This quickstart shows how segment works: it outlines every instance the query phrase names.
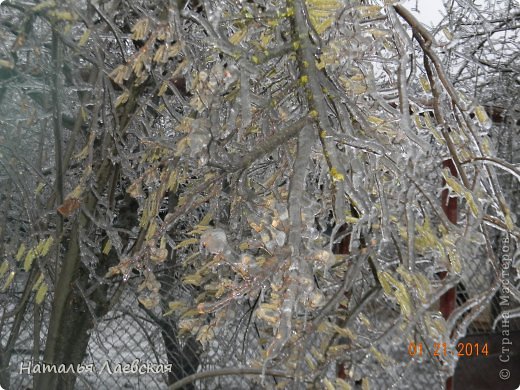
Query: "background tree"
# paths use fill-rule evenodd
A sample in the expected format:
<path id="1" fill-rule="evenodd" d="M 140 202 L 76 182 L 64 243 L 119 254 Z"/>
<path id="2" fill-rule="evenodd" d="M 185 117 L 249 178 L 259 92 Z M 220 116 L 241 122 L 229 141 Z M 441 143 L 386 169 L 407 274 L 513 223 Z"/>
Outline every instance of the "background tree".
<path id="1" fill-rule="evenodd" d="M 478 6 L 469 4 L 452 2 L 448 4 L 446 17 L 437 29 L 437 34 L 440 45 L 446 48 L 445 65 L 451 75 L 454 85 L 463 90 L 469 100 L 480 100 L 494 125 L 489 135 L 491 145 L 496 149 L 497 156 L 512 164 L 516 164 L 518 131 L 519 107 L 516 97 L 519 87 L 520 71 L 518 53 L 520 9 L 514 1 L 488 3 Z M 503 188 L 515 211 L 517 206 L 518 195 L 515 191 L 514 175 L 500 175 L 503 182 Z"/>
<path id="2" fill-rule="evenodd" d="M 195 372 L 201 359 L 200 344 L 208 361 L 229 362 L 242 368 L 195 375 L 254 374 L 281 387 L 308 385 L 345 386 L 358 380 L 375 381 L 383 374 L 399 382 L 399 370 L 411 362 L 397 352 L 414 340 L 454 344 L 498 289 L 499 277 L 446 320 L 437 315 L 437 298 L 458 283 L 469 260 L 480 252 L 497 267 L 490 234 L 495 229 L 508 232 L 515 243 L 520 234 L 495 171 L 496 164 L 518 179 L 519 169 L 496 158 L 488 140 L 489 119 L 466 85 L 454 85 L 434 36 L 402 6 L 393 2 L 318 0 L 263 1 L 141 2 L 137 1 L 5 3 L 1 9 L 2 45 L 2 210 L 9 229 L 2 230 L 2 279 L 5 295 L 1 385 L 9 386 L 9 363 L 25 312 L 35 316 L 34 361 L 82 363 L 95 322 L 107 314 L 130 285 L 139 291 L 139 304 L 161 330 L 169 359 L 177 369 L 170 382 Z M 439 194 L 442 181 L 460 204 L 459 224 L 452 224 L 443 212 Z M 73 388 L 76 375 L 43 375 L 35 380 L 37 389 Z M 440 381 L 454 368 L 454 357 L 444 355 L 436 371 Z M 456 176 L 441 167 L 447 158 L 454 162 Z M 349 253 L 338 255 L 333 250 L 340 241 L 347 245 Z M 346 378 L 335 377 L 337 363 L 348 368 Z M 449 274 L 441 282 L 436 275 L 442 270 Z"/>
<path id="3" fill-rule="evenodd" d="M 121 296 L 123 288 L 120 282 L 108 283 L 103 277 L 109 266 L 117 264 L 119 255 L 125 246 L 134 245 L 138 220 L 137 203 L 125 195 L 125 188 L 137 173 L 123 174 L 118 147 L 139 148 L 136 136 L 128 135 L 138 110 L 149 104 L 139 105 L 136 99 L 141 96 L 152 96 L 153 83 L 136 82 L 123 108 L 119 106 L 115 90 L 121 88 L 107 77 L 112 68 L 137 52 L 143 45 L 138 31 L 131 33 L 133 24 L 146 9 L 119 9 L 120 3 L 98 5 L 86 3 L 72 5 L 47 2 L 27 6 L 8 2 L 2 8 L 2 24 L 4 33 L 2 66 L 7 76 L 4 81 L 2 164 L 5 182 L 2 195 L 6 199 L 4 210 L 8 228 L 4 230 L 2 275 L 5 280 L 4 289 L 23 290 L 21 298 L 5 302 L 5 319 L 3 335 L 9 335 L 2 349 L 3 387 L 9 385 L 9 362 L 27 310 L 35 316 L 33 360 L 51 363 L 79 363 L 83 361 L 92 329 L 97 319 L 102 318 Z M 75 375 L 41 377 L 38 388 L 73 388 Z M 40 354 L 40 331 L 45 333 L 44 353 Z M 50 285 L 53 299 L 45 305 L 44 299 Z M 33 309 L 31 294 L 32 289 L 37 291 Z M 167 35 L 170 27 L 165 24 L 163 33 Z M 107 31 L 114 35 L 105 40 Z M 105 12 L 110 12 L 112 20 L 108 19 Z"/>
<path id="4" fill-rule="evenodd" d="M 500 167 L 497 178 L 501 184 L 504 195 L 509 201 L 513 215 L 518 215 L 518 186 L 514 175 L 508 169 L 517 167 L 520 108 L 516 98 L 518 94 L 520 79 L 520 65 L 517 53 L 518 51 L 520 10 L 515 2 L 506 1 L 481 4 L 447 2 L 447 15 L 436 29 L 438 42 L 445 50 L 444 63 L 455 85 L 471 101 L 481 101 L 483 108 L 477 111 L 477 115 L 485 110 L 490 119 L 483 118 L 489 130 L 486 136 L 486 145 L 493 148 L 499 160 L 491 158 L 486 163 Z M 511 296 L 516 302 L 520 301 L 520 294 L 514 285 L 514 272 L 510 277 L 514 292 Z M 498 292 L 493 309 L 500 310 L 499 296 Z M 495 231 L 497 245 L 500 241 L 499 236 L 504 232 Z M 518 315 L 517 310 L 510 310 L 512 318 Z"/>

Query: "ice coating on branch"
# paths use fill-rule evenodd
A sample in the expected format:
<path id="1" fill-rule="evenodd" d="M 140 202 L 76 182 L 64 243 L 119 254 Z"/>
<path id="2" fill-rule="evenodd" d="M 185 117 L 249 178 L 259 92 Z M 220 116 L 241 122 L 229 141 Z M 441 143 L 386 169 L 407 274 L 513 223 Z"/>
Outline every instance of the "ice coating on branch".
<path id="1" fill-rule="evenodd" d="M 477 119 L 481 125 L 485 130 L 490 130 L 492 126 L 492 122 L 487 114 L 485 109 L 481 106 L 476 106 L 474 112 Z"/>
<path id="2" fill-rule="evenodd" d="M 192 122 L 192 129 L 190 133 L 189 140 L 188 142 L 193 156 L 203 151 L 207 146 L 211 139 L 211 135 L 209 131 L 207 122 L 205 120 L 199 119 Z"/>
<path id="3" fill-rule="evenodd" d="M 240 96 L 241 103 L 242 121 L 241 126 L 242 130 L 250 126 L 252 120 L 251 103 L 250 91 L 249 82 L 249 73 L 245 70 L 243 68 L 240 74 L 241 98 Z"/>
<path id="4" fill-rule="evenodd" d="M 286 205 L 285 205 L 281 203 L 276 203 L 275 205 L 275 209 L 281 221 L 286 221 L 288 218 L 289 217 L 288 212 Z"/>
<path id="5" fill-rule="evenodd" d="M 209 126 L 206 120 L 202 119 L 197 119 L 192 122 L 192 128 L 190 134 L 188 138 L 188 144 L 190 148 L 190 157 L 194 158 L 198 158 L 200 165 L 204 165 L 208 159 L 208 145 L 210 142 L 212 137 L 209 131 Z"/>
<path id="6" fill-rule="evenodd" d="M 211 254 L 226 254 L 231 251 L 227 241 L 227 237 L 225 231 L 219 228 L 215 228 L 206 231 L 201 235 L 200 242 L 200 249 Z"/>

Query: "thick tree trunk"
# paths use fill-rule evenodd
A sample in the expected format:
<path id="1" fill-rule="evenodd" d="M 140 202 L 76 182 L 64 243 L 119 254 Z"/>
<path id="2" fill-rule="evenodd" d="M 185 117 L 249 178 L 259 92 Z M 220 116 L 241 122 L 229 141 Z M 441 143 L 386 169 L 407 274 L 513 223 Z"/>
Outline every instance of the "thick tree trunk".
<path id="1" fill-rule="evenodd" d="M 57 365 L 62 364 L 78 364 L 82 362 L 89 339 L 88 331 L 92 326 L 92 319 L 86 303 L 75 286 L 78 281 L 85 292 L 88 281 L 88 272 L 82 268 L 79 234 L 91 224 L 85 214 L 80 213 L 72 228 L 66 253 L 62 262 L 55 288 L 54 297 L 44 354 L 43 363 Z M 73 389 L 66 384 L 73 386 L 74 382 L 70 375 L 47 373 L 39 376 L 36 380 L 38 390 Z M 98 170 L 97 189 L 105 187 L 110 176 L 112 164 L 109 160 L 105 160 Z M 97 197 L 91 192 L 87 197 L 83 207 L 93 213 L 97 204 Z M 107 268 L 105 262 L 100 258 L 97 268 Z"/>
<path id="2" fill-rule="evenodd" d="M 79 288 L 83 291 L 87 291 L 91 287 L 89 270 L 81 264 L 76 277 L 72 283 L 73 287 L 68 296 L 64 306 L 58 339 L 47 339 L 46 351 L 52 347 L 55 357 L 53 363 L 58 364 L 81 364 L 84 360 L 90 339 L 90 332 L 94 327 L 94 315 L 98 318 L 102 317 L 109 311 L 108 298 L 108 288 L 104 285 L 100 285 L 89 297 L 90 303 L 96 306 L 89 307 Z M 66 374 L 59 374 L 41 375 L 38 381 L 37 389 L 73 390 L 77 377 L 72 373 Z M 100 259 L 98 270 L 99 275 L 106 273 L 110 265 L 115 265 L 114 258 L 116 254 L 111 252 L 109 255 Z M 50 362 L 44 359 L 46 363 Z"/>

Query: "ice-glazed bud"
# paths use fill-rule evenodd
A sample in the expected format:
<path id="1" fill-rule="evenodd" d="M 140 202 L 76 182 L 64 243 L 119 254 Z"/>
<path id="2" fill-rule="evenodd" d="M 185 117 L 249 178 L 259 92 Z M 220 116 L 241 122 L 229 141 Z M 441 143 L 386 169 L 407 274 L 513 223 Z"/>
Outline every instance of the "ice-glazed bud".
<path id="1" fill-rule="evenodd" d="M 206 121 L 201 119 L 192 122 L 192 128 L 188 139 L 188 143 L 191 151 L 191 156 L 194 157 L 198 155 L 206 150 L 208 145 L 211 140 L 211 135 L 209 131 L 209 127 Z"/>
<path id="2" fill-rule="evenodd" d="M 284 232 L 271 227 L 272 226 L 267 226 L 268 229 L 272 238 L 276 243 L 280 247 L 284 245 L 286 237 L 286 235 Z"/>
<path id="3" fill-rule="evenodd" d="M 317 290 L 313 290 L 309 295 L 308 301 L 311 308 L 314 309 L 321 307 L 326 303 L 324 294 L 321 291 Z"/>
<path id="4" fill-rule="evenodd" d="M 240 73 L 238 69 L 235 65 L 231 64 L 230 64 L 223 70 L 223 74 L 224 88 L 226 91 L 238 80 Z"/>
<path id="5" fill-rule="evenodd" d="M 281 203 L 276 203 L 275 205 L 275 209 L 277 213 L 280 220 L 283 221 L 285 221 L 289 218 L 287 206 Z"/>
<path id="6" fill-rule="evenodd" d="M 485 108 L 482 106 L 476 106 L 474 112 L 476 117 L 479 122 L 483 128 L 487 130 L 491 129 L 492 125 L 492 121 L 491 120 L 487 114 Z"/>
<path id="7" fill-rule="evenodd" d="M 229 250 L 229 246 L 227 241 L 227 237 L 225 231 L 219 228 L 217 228 L 208 230 L 201 235 L 200 242 L 200 249 L 211 254 L 222 254 Z"/>
<path id="8" fill-rule="evenodd" d="M 313 292 L 315 288 L 314 281 L 310 278 L 305 276 L 301 276 L 298 280 L 298 286 L 303 293 L 305 294 L 309 294 Z"/>
<path id="9" fill-rule="evenodd" d="M 334 255 L 332 252 L 320 249 L 312 252 L 311 256 L 311 260 L 315 262 L 316 266 L 321 267 L 329 267 L 335 264 L 336 260 Z"/>
<path id="10" fill-rule="evenodd" d="M 319 231 L 315 228 L 311 226 L 307 226 L 305 230 L 302 233 L 302 237 L 308 239 L 313 240 L 317 240 L 319 237 Z"/>
<path id="11" fill-rule="evenodd" d="M 164 262 L 167 258 L 168 252 L 166 248 L 151 248 L 150 251 L 150 258 L 153 262 L 160 263 Z"/>
<path id="12" fill-rule="evenodd" d="M 239 265 L 242 270 L 245 271 L 249 270 L 249 268 L 256 266 L 254 257 L 247 253 L 244 253 L 240 255 L 240 260 Z"/>

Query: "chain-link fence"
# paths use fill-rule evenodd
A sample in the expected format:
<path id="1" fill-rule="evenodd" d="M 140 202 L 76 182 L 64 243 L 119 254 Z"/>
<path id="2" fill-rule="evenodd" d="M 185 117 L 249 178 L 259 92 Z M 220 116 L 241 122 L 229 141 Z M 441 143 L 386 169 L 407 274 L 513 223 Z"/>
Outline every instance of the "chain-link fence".
<path id="1" fill-rule="evenodd" d="M 251 313 L 254 302 L 236 303 L 228 310 L 227 327 L 215 335 L 204 350 L 191 338 L 179 335 L 175 319 L 147 310 L 138 304 L 136 289 L 131 280 L 120 290 L 113 289 L 120 297 L 106 316 L 96 319 L 83 364 L 86 368 L 92 363 L 92 371 L 78 374 L 76 384 L 77 389 L 164 389 L 176 380 L 193 373 L 218 369 L 257 366 L 260 362 L 253 360 L 260 355 L 263 347 L 262 335 L 257 332 Z M 424 348 L 420 357 L 417 350 L 412 350 L 408 341 L 413 330 L 393 327 L 385 334 L 372 333 L 372 329 L 386 328 L 399 317 L 399 313 L 374 300 L 363 308 L 362 321 L 354 322 L 352 330 L 355 334 L 365 335 L 365 340 L 356 342 L 366 347 L 357 352 L 348 354 L 350 360 L 345 362 L 339 357 L 336 363 L 342 363 L 352 379 L 361 384 L 364 377 L 376 389 L 397 388 L 401 389 L 442 388 L 447 378 L 452 374 L 446 368 L 455 356 L 447 356 L 437 359 L 431 357 L 440 340 L 420 338 L 418 332 L 414 348 Z M 28 312 L 23 319 L 20 336 L 16 342 L 10 368 L 12 389 L 31 389 L 38 358 L 42 358 L 46 320 L 50 308 L 45 305 L 37 312 Z M 507 326 L 511 333 L 520 331 L 519 322 L 511 319 L 507 324 L 499 320 L 501 313 L 518 311 L 518 303 L 511 297 L 500 296 L 500 290 L 497 297 L 486 303 L 468 328 L 465 341 L 471 339 L 473 344 L 494 343 L 489 352 L 496 355 L 498 345 L 493 339 Z M 490 266 L 485 266 L 485 259 L 477 258 L 466 263 L 464 276 L 457 288 L 458 306 L 466 304 L 492 285 L 496 276 Z M 283 379 L 267 376 L 218 376 L 196 382 L 196 389 L 243 389 L 283 387 L 288 384 Z M 357 289 L 359 296 L 351 298 L 358 301 L 371 287 L 368 268 Z M 458 383 L 472 383 L 466 368 L 456 374 Z M 327 375 L 332 376 L 338 374 L 329 366 Z M 514 283 L 514 275 L 510 274 L 510 282 Z M 170 363 L 172 374 L 167 372 Z M 41 353 L 35 354 L 36 347 Z"/>

